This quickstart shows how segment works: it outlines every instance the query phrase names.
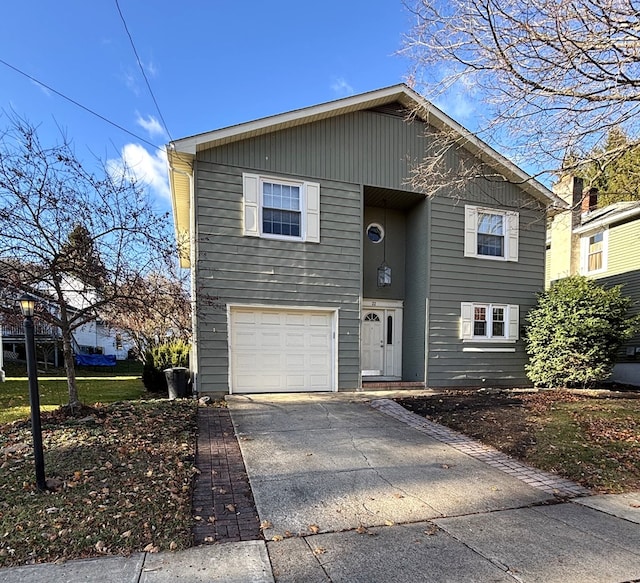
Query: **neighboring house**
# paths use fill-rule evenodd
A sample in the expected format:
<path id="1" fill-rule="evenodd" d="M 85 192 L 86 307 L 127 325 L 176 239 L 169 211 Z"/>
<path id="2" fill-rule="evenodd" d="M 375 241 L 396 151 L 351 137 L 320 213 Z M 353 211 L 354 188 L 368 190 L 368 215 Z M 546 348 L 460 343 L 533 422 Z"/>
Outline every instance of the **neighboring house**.
<path id="1" fill-rule="evenodd" d="M 194 327 L 192 365 L 200 392 L 250 393 L 255 392 L 358 390 L 371 381 L 403 381 L 405 386 L 512 386 L 528 383 L 524 373 L 525 353 L 519 324 L 544 284 L 545 215 L 550 204 L 565 205 L 559 198 L 403 84 L 178 140 L 168 145 L 169 171 L 177 239 L 186 245 L 181 264 L 192 269 Z M 469 180 L 462 195 L 430 197 L 411 188 L 409 182 L 414 164 L 421 161 L 439 130 L 453 132 L 462 148 L 451 148 L 447 160 L 456 165 L 460 158 L 484 161 L 485 176 Z"/>
<path id="2" fill-rule="evenodd" d="M 580 274 L 596 280 L 606 286 L 622 284 L 624 294 L 631 297 L 636 303 L 632 311 L 637 314 L 640 309 L 640 214 L 640 201 L 620 202 L 599 208 L 597 190 L 584 190 L 582 179 L 567 176 L 562 179 L 553 190 L 570 205 L 572 210 L 555 216 L 550 222 L 547 243 L 547 258 L 546 281 L 547 288 L 553 281 L 572 275 Z M 612 380 L 640 385 L 640 334 L 624 345 L 614 369 Z"/>
<path id="3" fill-rule="evenodd" d="M 73 348 L 76 353 L 93 354 L 115 355 L 117 360 L 123 360 L 127 358 L 129 349 L 133 347 L 133 343 L 127 342 L 125 333 L 108 327 L 101 319 L 97 318 L 87 322 L 73 331 Z M 54 366 L 62 366 L 62 350 L 61 333 L 59 329 L 36 318 L 34 320 L 34 328 L 38 359 L 43 359 L 43 350 L 47 349 L 48 358 Z M 22 324 L 18 324 L 14 321 L 10 324 L 4 322 L 0 313 L 1 345 L 4 351 L 13 356 L 19 354 L 24 357 L 24 332 Z M 81 309 L 95 300 L 95 290 L 88 289 L 72 277 L 67 277 L 64 283 L 67 289 L 65 297 L 71 312 Z M 49 295 L 41 288 L 38 298 L 39 303 L 44 306 L 48 305 L 49 313 L 56 313 L 58 309 L 56 304 L 48 300 Z M 4 301 L 6 305 L 11 294 L 6 293 Z M 22 294 L 13 294 L 17 305 L 17 298 Z"/>

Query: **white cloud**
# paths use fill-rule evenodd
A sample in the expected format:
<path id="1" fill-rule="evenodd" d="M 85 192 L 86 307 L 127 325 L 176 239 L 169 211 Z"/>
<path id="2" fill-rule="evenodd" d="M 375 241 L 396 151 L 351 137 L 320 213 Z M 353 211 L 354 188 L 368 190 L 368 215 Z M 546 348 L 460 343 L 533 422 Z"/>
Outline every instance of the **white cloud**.
<path id="1" fill-rule="evenodd" d="M 352 95 L 354 94 L 354 90 L 352 86 L 343 78 L 338 78 L 334 80 L 330 88 L 337 94 L 342 97 Z"/>
<path id="2" fill-rule="evenodd" d="M 164 129 L 156 117 L 150 115 L 146 118 L 142 117 L 138 112 L 136 122 L 140 126 L 148 133 L 150 137 L 160 136 L 164 138 L 166 137 L 166 133 Z"/>
<path id="3" fill-rule="evenodd" d="M 40 89 L 47 97 L 51 97 L 52 94 L 50 90 L 39 82 L 32 80 L 31 83 Z"/>
<path id="4" fill-rule="evenodd" d="M 143 66 L 145 70 L 150 76 L 155 77 L 158 75 L 158 70 L 155 64 L 151 60 L 147 63 L 142 65 Z"/>
<path id="5" fill-rule="evenodd" d="M 160 198 L 165 202 L 170 201 L 170 195 L 167 171 L 167 158 L 165 150 L 157 150 L 154 155 L 150 154 L 141 144 L 130 143 L 123 146 L 120 159 L 112 159 L 107 161 L 107 170 L 114 176 L 120 176 L 124 175 L 148 187 L 154 195 Z"/>

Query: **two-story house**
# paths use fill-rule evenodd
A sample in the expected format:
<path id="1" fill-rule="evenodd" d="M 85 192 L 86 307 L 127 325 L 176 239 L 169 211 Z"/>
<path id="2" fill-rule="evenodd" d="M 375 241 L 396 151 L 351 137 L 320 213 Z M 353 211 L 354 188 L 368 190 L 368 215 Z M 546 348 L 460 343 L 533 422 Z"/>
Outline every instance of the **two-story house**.
<path id="1" fill-rule="evenodd" d="M 545 216 L 550 205 L 564 206 L 558 197 L 405 85 L 399 85 L 177 140 L 168 146 L 169 170 L 176 234 L 184 246 L 181 265 L 192 269 L 194 368 L 199 392 L 356 391 L 375 382 L 400 382 L 407 386 L 511 386 L 529 384 L 524 373 L 525 356 L 520 323 L 544 284 Z M 434 196 L 411 187 L 412 171 L 443 132 L 455 138 L 444 162 L 454 169 L 462 157 L 482 162 L 486 172 L 467 179 L 462 192 Z"/>
<path id="2" fill-rule="evenodd" d="M 598 204 L 598 190 L 584 188 L 582 179 L 571 176 L 564 176 L 553 189 L 570 207 L 569 211 L 557 214 L 550 220 L 547 242 L 546 287 L 556 280 L 572 275 L 580 274 L 596 280 L 605 286 L 623 285 L 623 293 L 633 299 L 635 303 L 631 313 L 637 313 L 640 309 L 640 213 L 640 201 L 619 202 L 602 207 Z M 611 380 L 640 385 L 640 334 L 624 345 L 618 357 Z"/>

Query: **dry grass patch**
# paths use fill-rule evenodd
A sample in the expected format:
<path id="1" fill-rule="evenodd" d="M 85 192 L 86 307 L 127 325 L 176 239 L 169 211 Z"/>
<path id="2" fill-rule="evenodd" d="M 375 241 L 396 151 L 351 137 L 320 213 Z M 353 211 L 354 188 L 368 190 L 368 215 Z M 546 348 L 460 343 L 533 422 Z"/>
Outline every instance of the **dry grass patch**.
<path id="1" fill-rule="evenodd" d="M 191 545 L 191 499 L 196 437 L 196 403 L 189 401 L 150 400 L 118 403 L 85 409 L 71 417 L 61 409 L 43 415 L 43 432 L 45 472 L 52 489 L 44 494 L 34 489 L 34 466 L 29 422 L 19 421 L 0 427 L 0 566 L 55 561 L 148 550 L 152 551 L 182 549 Z"/>
<path id="2" fill-rule="evenodd" d="M 398 399 L 399 403 L 410 410 L 463 433 L 542 470 L 554 473 L 579 483 L 595 492 L 612 493 L 640 490 L 640 393 L 545 391 L 532 392 L 455 390 L 432 396 Z"/>

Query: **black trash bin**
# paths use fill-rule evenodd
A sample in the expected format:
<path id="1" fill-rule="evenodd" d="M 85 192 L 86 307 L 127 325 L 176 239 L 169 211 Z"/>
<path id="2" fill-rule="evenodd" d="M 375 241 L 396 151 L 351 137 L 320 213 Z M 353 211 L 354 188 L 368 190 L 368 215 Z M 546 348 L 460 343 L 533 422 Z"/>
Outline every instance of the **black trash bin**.
<path id="1" fill-rule="evenodd" d="M 187 396 L 187 368 L 183 367 L 172 367 L 164 370 L 169 394 L 169 399 L 183 398 Z"/>

